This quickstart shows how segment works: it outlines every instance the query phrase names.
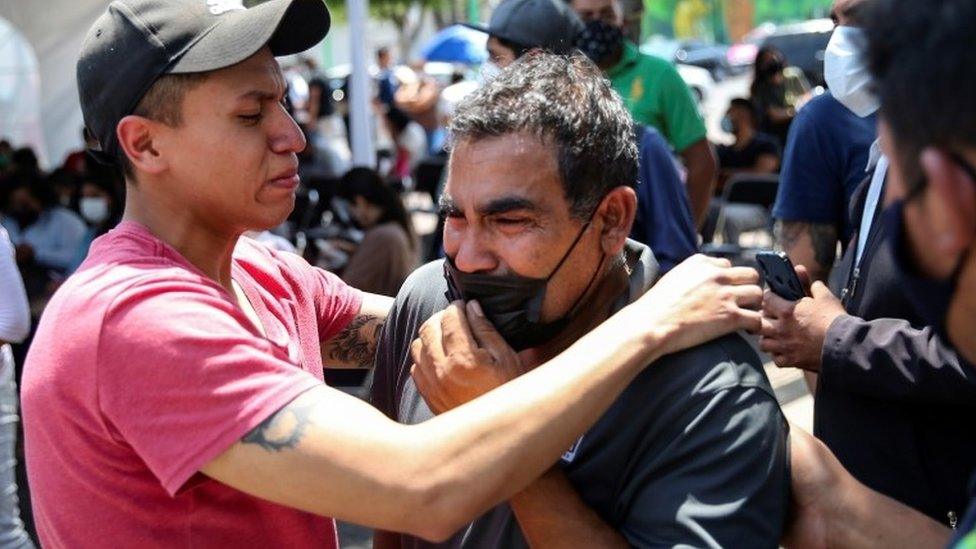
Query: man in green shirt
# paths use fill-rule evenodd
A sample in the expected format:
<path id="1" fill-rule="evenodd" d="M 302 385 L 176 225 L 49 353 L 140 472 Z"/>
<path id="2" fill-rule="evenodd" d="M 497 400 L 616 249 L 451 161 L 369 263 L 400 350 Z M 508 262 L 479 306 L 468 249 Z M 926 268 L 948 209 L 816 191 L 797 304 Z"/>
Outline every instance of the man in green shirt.
<path id="1" fill-rule="evenodd" d="M 717 162 L 706 137 L 706 128 L 688 88 L 674 67 L 667 61 L 640 53 L 635 45 L 624 39 L 622 11 L 619 0 L 572 0 L 571 5 L 587 26 L 577 41 L 580 47 L 604 72 L 614 88 L 623 98 L 626 106 L 637 122 L 656 127 L 681 157 L 687 170 L 687 186 L 693 214 L 700 226 L 707 212 L 717 174 Z"/>

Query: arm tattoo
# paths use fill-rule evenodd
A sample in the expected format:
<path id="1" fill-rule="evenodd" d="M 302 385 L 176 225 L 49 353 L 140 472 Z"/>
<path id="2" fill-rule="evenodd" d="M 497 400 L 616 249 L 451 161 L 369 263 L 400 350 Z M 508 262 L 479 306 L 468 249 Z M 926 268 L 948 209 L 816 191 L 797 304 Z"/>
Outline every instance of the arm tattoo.
<path id="1" fill-rule="evenodd" d="M 263 421 L 255 428 L 242 438 L 242 442 L 248 444 L 256 444 L 268 451 L 278 452 L 282 450 L 296 447 L 301 440 L 307 427 L 311 421 L 311 412 L 315 403 L 297 403 L 293 401 Z"/>
<path id="2" fill-rule="evenodd" d="M 384 318 L 367 314 L 360 314 L 343 330 L 327 343 L 327 356 L 328 362 L 352 365 L 362 368 L 368 368 L 372 367 L 380 332 L 383 326 Z"/>
<path id="3" fill-rule="evenodd" d="M 838 235 L 835 227 L 829 224 L 820 224 L 777 220 L 775 225 L 774 234 L 776 242 L 780 249 L 788 253 L 793 250 L 805 235 L 809 237 L 814 259 L 820 269 L 827 271 L 831 269 L 835 260 Z"/>
<path id="4" fill-rule="evenodd" d="M 816 261 L 822 266 L 825 271 L 829 271 L 832 267 L 836 259 L 838 235 L 835 227 L 827 224 L 810 224 L 809 227 L 810 236 L 815 254 Z"/>
<path id="5" fill-rule="evenodd" d="M 787 252 L 795 247 L 807 224 L 802 223 L 777 220 L 774 226 L 774 235 L 775 241 L 779 249 Z"/>

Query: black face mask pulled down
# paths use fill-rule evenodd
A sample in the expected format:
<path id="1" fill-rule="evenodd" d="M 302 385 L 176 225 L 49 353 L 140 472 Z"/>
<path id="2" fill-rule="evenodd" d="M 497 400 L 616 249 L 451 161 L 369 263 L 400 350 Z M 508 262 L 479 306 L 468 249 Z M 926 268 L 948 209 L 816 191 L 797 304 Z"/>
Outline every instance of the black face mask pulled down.
<path id="1" fill-rule="evenodd" d="M 590 225 L 588 221 L 552 272 L 546 278 L 535 278 L 517 275 L 492 275 L 480 273 L 466 273 L 458 269 L 451 258 L 446 258 L 444 262 L 445 276 L 448 287 L 447 297 L 449 301 L 478 301 L 485 315 L 514 350 L 519 351 L 538 346 L 552 339 L 564 330 L 574 315 L 581 300 L 590 290 L 603 265 L 602 261 L 587 286 L 564 318 L 546 323 L 540 322 L 542 305 L 545 299 L 547 284 L 560 269 Z"/>
<path id="2" fill-rule="evenodd" d="M 596 64 L 601 65 L 611 59 L 620 52 L 624 38 L 623 32 L 621 28 L 600 20 L 592 20 L 587 23 L 584 30 L 576 37 L 576 47 Z"/>

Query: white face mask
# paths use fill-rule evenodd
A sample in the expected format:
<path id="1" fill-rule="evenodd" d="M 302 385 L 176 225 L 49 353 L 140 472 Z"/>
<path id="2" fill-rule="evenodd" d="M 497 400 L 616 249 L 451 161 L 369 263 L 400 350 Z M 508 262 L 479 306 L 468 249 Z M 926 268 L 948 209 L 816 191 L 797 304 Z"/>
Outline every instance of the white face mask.
<path id="1" fill-rule="evenodd" d="M 866 39 L 863 30 L 855 27 L 840 26 L 835 29 L 825 52 L 824 77 L 833 96 L 841 103 L 859 117 L 864 118 L 876 112 L 880 106 L 878 99 L 871 89 L 872 81 L 864 51 L 866 47 Z"/>
<path id="2" fill-rule="evenodd" d="M 96 225 L 100 224 L 107 220 L 109 215 L 109 208 L 108 199 L 99 197 L 82 197 L 79 202 L 79 210 L 82 217 L 91 224 Z"/>
<path id="3" fill-rule="evenodd" d="M 481 64 L 480 75 L 481 84 L 484 85 L 490 82 L 494 79 L 501 73 L 502 69 L 492 61 L 488 60 Z"/>

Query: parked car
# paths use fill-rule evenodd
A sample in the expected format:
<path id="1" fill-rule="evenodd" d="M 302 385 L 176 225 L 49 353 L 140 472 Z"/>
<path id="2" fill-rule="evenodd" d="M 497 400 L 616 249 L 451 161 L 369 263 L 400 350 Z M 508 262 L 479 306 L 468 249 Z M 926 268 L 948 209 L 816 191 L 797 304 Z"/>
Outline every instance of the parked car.
<path id="1" fill-rule="evenodd" d="M 761 47 L 772 46 L 784 53 L 788 65 L 797 67 L 803 71 L 810 83 L 814 86 L 824 86 L 823 64 L 825 51 L 831 37 L 835 24 L 829 19 L 818 19 L 800 23 L 781 25 L 770 35 L 763 40 Z"/>

